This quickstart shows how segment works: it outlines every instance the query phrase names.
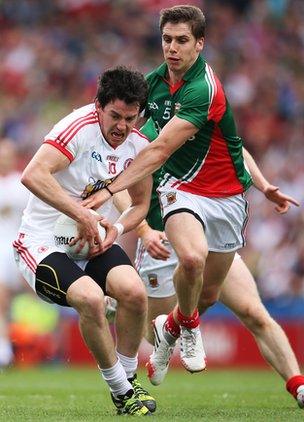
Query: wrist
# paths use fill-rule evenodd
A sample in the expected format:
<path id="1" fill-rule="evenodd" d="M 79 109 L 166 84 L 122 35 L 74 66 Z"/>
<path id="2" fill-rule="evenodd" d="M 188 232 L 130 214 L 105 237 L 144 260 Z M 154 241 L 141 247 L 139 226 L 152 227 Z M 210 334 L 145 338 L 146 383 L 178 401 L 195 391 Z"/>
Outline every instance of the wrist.
<path id="1" fill-rule="evenodd" d="M 143 220 L 136 228 L 136 230 L 135 230 L 138 237 L 142 237 L 149 231 L 150 227 L 146 221 L 147 220 Z"/>
<path id="2" fill-rule="evenodd" d="M 111 197 L 115 194 L 111 191 L 109 186 L 107 185 L 106 185 L 102 188 L 104 189 L 109 193 Z"/>
<path id="3" fill-rule="evenodd" d="M 121 236 L 124 232 L 124 227 L 122 223 L 118 222 L 117 222 L 112 225 L 116 228 L 118 235 L 117 237 Z"/>

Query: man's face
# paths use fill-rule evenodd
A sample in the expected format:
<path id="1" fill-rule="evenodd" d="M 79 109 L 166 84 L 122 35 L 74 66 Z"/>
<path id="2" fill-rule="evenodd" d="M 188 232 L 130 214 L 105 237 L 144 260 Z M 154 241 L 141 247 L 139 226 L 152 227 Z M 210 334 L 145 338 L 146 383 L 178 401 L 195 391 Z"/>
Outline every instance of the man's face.
<path id="1" fill-rule="evenodd" d="M 121 100 L 117 99 L 109 103 L 103 108 L 100 105 L 98 101 L 96 101 L 96 108 L 101 126 L 101 130 L 104 137 L 111 146 L 115 148 L 124 142 L 132 130 L 138 117 L 139 111 L 139 104 L 137 103 L 127 104 Z"/>
<path id="2" fill-rule="evenodd" d="M 185 73 L 197 59 L 198 55 L 203 48 L 204 42 L 203 38 L 196 40 L 191 31 L 191 29 L 188 23 L 182 23 L 174 24 L 169 22 L 163 27 L 162 38 L 162 45 L 164 57 L 170 71 L 174 73 L 181 74 Z"/>

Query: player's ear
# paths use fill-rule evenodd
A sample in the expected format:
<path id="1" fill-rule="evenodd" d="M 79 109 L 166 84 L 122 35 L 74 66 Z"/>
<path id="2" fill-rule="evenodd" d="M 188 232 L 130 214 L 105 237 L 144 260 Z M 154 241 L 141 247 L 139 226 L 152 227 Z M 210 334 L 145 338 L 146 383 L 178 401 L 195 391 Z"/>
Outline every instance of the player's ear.
<path id="1" fill-rule="evenodd" d="M 95 99 L 95 106 L 97 110 L 97 111 L 101 110 L 101 106 L 99 101 L 96 97 Z"/>
<path id="2" fill-rule="evenodd" d="M 204 37 L 201 38 L 196 41 L 196 48 L 197 52 L 201 52 L 203 50 L 204 44 Z"/>

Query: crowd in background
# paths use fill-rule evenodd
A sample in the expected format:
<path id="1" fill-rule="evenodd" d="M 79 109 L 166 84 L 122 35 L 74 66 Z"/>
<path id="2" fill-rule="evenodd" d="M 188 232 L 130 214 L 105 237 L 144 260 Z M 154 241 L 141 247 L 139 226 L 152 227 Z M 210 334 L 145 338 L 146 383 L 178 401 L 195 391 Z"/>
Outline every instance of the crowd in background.
<path id="1" fill-rule="evenodd" d="M 242 254 L 256 278 L 261 293 L 264 298 L 304 296 L 304 215 L 303 211 L 304 189 L 304 82 L 304 2 L 300 0 L 208 0 L 202 1 L 135 0 L 1 0 L 0 5 L 0 136 L 10 138 L 17 144 L 22 167 L 37 149 L 45 135 L 56 121 L 72 110 L 93 100 L 96 89 L 96 77 L 107 68 L 119 64 L 131 65 L 145 73 L 163 61 L 158 26 L 158 13 L 161 8 L 181 3 L 199 5 L 207 16 L 207 28 L 204 55 L 223 83 L 226 93 L 235 112 L 239 132 L 247 148 L 254 156 L 267 178 L 284 192 L 292 195 L 302 203 L 300 208 L 292 207 L 286 216 L 277 215 L 272 204 L 253 188 L 249 194 L 251 217 L 247 232 L 248 243 Z"/>

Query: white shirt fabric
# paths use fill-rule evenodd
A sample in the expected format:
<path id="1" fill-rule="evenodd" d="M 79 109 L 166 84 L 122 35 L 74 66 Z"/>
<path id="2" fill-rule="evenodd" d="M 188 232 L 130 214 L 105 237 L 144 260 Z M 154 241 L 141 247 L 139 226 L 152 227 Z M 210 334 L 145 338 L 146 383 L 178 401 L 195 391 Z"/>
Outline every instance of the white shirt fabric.
<path id="1" fill-rule="evenodd" d="M 57 123 L 45 137 L 44 142 L 54 146 L 67 156 L 71 163 L 68 167 L 54 176 L 63 189 L 75 200 L 80 201 L 110 182 L 131 163 L 134 158 L 143 148 L 149 144 L 147 138 L 134 129 L 120 146 L 113 148 L 104 138 L 101 131 L 95 104 L 90 104 L 74 111 Z M 53 229 L 60 212 L 32 194 L 31 195 L 23 215 L 22 222 L 19 232 L 30 235 L 49 244 L 53 242 Z M 113 204 L 110 200 L 98 210 L 99 214 L 109 218 L 113 210 Z"/>

